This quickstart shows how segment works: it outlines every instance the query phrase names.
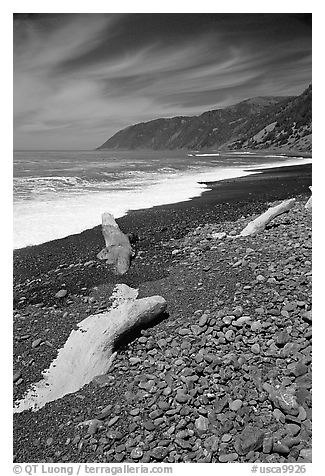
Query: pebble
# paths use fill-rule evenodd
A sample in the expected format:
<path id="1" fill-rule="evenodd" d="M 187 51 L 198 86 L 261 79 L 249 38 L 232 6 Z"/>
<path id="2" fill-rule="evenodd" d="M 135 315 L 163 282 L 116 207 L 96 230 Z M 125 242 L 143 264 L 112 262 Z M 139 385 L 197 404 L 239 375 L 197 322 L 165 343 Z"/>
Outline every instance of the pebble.
<path id="1" fill-rule="evenodd" d="M 273 439 L 272 435 L 268 435 L 264 438 L 263 443 L 263 453 L 268 454 L 269 454 L 272 452 L 273 446 Z"/>
<path id="2" fill-rule="evenodd" d="M 36 348 L 37 347 L 41 344 L 42 340 L 42 338 L 39 338 L 35 340 L 32 342 L 32 348 Z"/>
<path id="3" fill-rule="evenodd" d="M 260 352 L 260 345 L 258 343 L 254 343 L 251 347 L 251 351 L 255 354 L 259 354 Z"/>
<path id="4" fill-rule="evenodd" d="M 284 455 L 286 455 L 290 453 L 290 450 L 288 446 L 283 443 L 279 441 L 275 441 L 274 443 L 273 441 L 273 452 L 278 453 Z"/>
<path id="5" fill-rule="evenodd" d="M 61 299 L 59 298 L 63 298 L 67 295 L 68 291 L 65 289 L 62 289 L 58 291 L 55 295 L 56 298 Z"/>
<path id="6" fill-rule="evenodd" d="M 291 424 L 287 424 L 285 427 L 286 433 L 290 436 L 295 436 L 300 432 L 300 428 L 301 429 L 299 425 L 293 423 Z"/>
<path id="7" fill-rule="evenodd" d="M 304 462 L 312 462 L 312 449 L 310 448 L 306 448 L 308 449 L 302 449 L 300 452 L 299 456 L 304 459 Z"/>
<path id="8" fill-rule="evenodd" d="M 223 454 L 219 456 L 219 462 L 222 463 L 227 463 L 236 461 L 238 458 L 238 454 L 236 453 L 231 453 L 227 454 Z"/>
<path id="9" fill-rule="evenodd" d="M 165 459 L 168 454 L 168 449 L 162 446 L 157 446 L 157 447 L 151 450 L 150 453 L 151 457 L 152 457 L 158 461 L 161 461 Z"/>
<path id="10" fill-rule="evenodd" d="M 221 441 L 225 443 L 229 442 L 232 438 L 232 435 L 228 433 L 225 433 L 223 436 L 222 434 Z"/>
<path id="11" fill-rule="evenodd" d="M 189 399 L 189 395 L 188 395 L 185 393 L 181 392 L 177 392 L 176 396 L 175 398 L 178 403 L 186 403 Z"/>
<path id="12" fill-rule="evenodd" d="M 238 327 L 242 326 L 251 320 L 250 316 L 242 316 L 237 319 L 237 320 L 232 323 L 234 326 L 238 326 Z"/>
<path id="13" fill-rule="evenodd" d="M 230 341 L 234 341 L 235 339 L 235 333 L 232 329 L 228 330 L 225 334 L 225 339 L 230 342 Z"/>
<path id="14" fill-rule="evenodd" d="M 201 415 L 195 421 L 195 427 L 199 433 L 204 433 L 208 430 L 209 424 L 209 420 L 205 417 Z"/>
<path id="15" fill-rule="evenodd" d="M 200 319 L 198 323 L 198 324 L 200 327 L 204 327 L 207 323 L 209 319 L 209 315 L 207 314 L 203 314 Z"/>
<path id="16" fill-rule="evenodd" d="M 22 375 L 21 371 L 18 371 L 14 373 L 13 376 L 13 382 L 15 382 L 19 380 L 22 376 Z"/>
<path id="17" fill-rule="evenodd" d="M 278 333 L 276 341 L 276 345 L 280 347 L 284 346 L 285 344 L 289 342 L 290 338 L 290 337 L 286 331 L 280 331 L 282 332 Z"/>
<path id="18" fill-rule="evenodd" d="M 252 323 L 251 326 L 251 330 L 254 332 L 259 330 L 260 328 L 261 330 L 262 325 L 260 321 L 256 321 Z"/>
<path id="19" fill-rule="evenodd" d="M 111 414 L 112 410 L 112 405 L 108 405 L 104 408 L 103 408 L 97 416 L 97 419 L 104 419 Z"/>
<path id="20" fill-rule="evenodd" d="M 242 400 L 238 399 L 235 400 L 230 403 L 229 404 L 229 409 L 233 411 L 237 411 L 241 408 L 243 404 Z"/>
<path id="21" fill-rule="evenodd" d="M 114 417 L 106 423 L 106 426 L 109 427 L 113 426 L 119 419 L 120 417 L 118 416 L 116 416 Z"/>
<path id="22" fill-rule="evenodd" d="M 251 451 L 255 451 L 261 448 L 263 443 L 264 437 L 264 432 L 260 429 L 249 424 L 241 433 L 237 442 L 238 449 L 236 448 L 237 451 L 241 451 L 240 455 L 241 454 L 246 454 Z"/>
<path id="23" fill-rule="evenodd" d="M 285 415 L 280 411 L 282 410 L 276 409 L 273 410 L 273 415 L 276 420 L 282 423 L 286 422 L 285 421 Z"/>
<path id="24" fill-rule="evenodd" d="M 135 448 L 133 448 L 130 454 L 130 457 L 135 460 L 136 460 L 140 459 L 143 455 L 143 450 L 141 448 L 137 447 Z"/>

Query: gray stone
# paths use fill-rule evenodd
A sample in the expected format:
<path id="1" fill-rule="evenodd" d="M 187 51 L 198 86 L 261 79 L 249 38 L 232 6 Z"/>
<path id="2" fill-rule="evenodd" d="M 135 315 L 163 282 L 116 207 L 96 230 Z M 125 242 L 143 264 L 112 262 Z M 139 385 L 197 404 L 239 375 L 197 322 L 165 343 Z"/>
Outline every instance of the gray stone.
<path id="1" fill-rule="evenodd" d="M 255 354 L 259 354 L 260 352 L 260 345 L 258 343 L 254 343 L 251 347 L 251 351 Z"/>
<path id="2" fill-rule="evenodd" d="M 241 408 L 243 404 L 242 400 L 238 399 L 235 400 L 229 403 L 229 409 L 233 411 L 237 411 Z"/>
<path id="3" fill-rule="evenodd" d="M 67 295 L 68 291 L 65 289 L 62 289 L 58 291 L 55 295 L 56 298 L 61 299 L 59 298 L 63 298 Z"/>
<path id="4" fill-rule="evenodd" d="M 239 436 L 239 449 L 236 448 L 237 451 L 244 455 L 250 452 L 250 451 L 254 451 L 258 450 L 262 447 L 264 438 L 264 432 L 260 429 L 251 425 L 248 425 Z"/>
<path id="5" fill-rule="evenodd" d="M 42 340 L 42 338 L 39 338 L 35 340 L 32 342 L 32 348 L 36 348 L 37 347 L 41 344 Z"/>
<path id="6" fill-rule="evenodd" d="M 236 461 L 238 458 L 238 454 L 236 453 L 231 453 L 227 454 L 223 454 L 219 456 L 219 462 L 222 463 L 228 463 Z"/>
<path id="7" fill-rule="evenodd" d="M 299 456 L 304 459 L 304 462 L 312 462 L 312 450 L 311 448 L 301 449 Z"/>
<path id="8" fill-rule="evenodd" d="M 195 420 L 195 427 L 199 433 L 203 433 L 207 432 L 209 425 L 209 420 L 205 417 L 201 415 Z"/>
<path id="9" fill-rule="evenodd" d="M 169 452 L 167 448 L 161 446 L 157 446 L 157 447 L 152 450 L 151 449 L 150 455 L 155 459 L 158 461 L 161 461 L 165 459 Z"/>
<path id="10" fill-rule="evenodd" d="M 143 450 L 141 448 L 137 447 L 132 449 L 130 456 L 132 459 L 136 460 L 140 459 L 143 455 Z"/>

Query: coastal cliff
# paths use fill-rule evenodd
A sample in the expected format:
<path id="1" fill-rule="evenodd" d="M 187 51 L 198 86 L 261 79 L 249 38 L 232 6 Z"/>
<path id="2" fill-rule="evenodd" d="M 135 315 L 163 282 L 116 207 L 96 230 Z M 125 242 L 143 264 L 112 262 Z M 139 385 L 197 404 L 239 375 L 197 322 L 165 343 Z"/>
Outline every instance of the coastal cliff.
<path id="1" fill-rule="evenodd" d="M 301 95 L 294 97 L 258 97 L 245 100 L 237 104 L 221 109 L 208 111 L 198 116 L 182 116 L 170 118 L 162 118 L 130 126 L 118 132 L 97 149 L 150 149 L 154 150 L 173 149 L 204 150 L 210 149 L 229 150 L 248 150 L 257 149 L 288 150 L 306 152 L 312 152 L 312 86 L 310 85 Z"/>

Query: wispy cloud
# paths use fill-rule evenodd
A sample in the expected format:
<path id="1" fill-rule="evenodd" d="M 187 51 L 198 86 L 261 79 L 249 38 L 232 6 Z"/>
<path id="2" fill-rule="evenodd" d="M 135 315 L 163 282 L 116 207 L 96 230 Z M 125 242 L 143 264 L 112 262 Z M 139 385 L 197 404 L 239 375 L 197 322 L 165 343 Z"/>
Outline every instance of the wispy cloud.
<path id="1" fill-rule="evenodd" d="M 159 23 L 157 28 L 141 31 L 141 16 L 101 15 L 64 15 L 35 18 L 18 18 L 15 23 L 14 48 L 14 126 L 15 148 L 94 148 L 119 129 L 133 123 L 163 116 L 198 114 L 205 110 L 224 106 L 249 97 L 261 95 L 297 94 L 311 81 L 311 55 L 310 34 L 303 27 L 300 35 L 298 27 L 291 33 L 268 41 L 258 22 L 255 34 L 251 17 L 248 31 L 236 15 L 236 22 L 243 27 L 237 35 L 231 29 L 231 14 L 228 19 L 223 17 L 219 25 L 205 24 L 192 35 L 184 28 L 183 36 L 173 30 L 168 34 Z M 134 22 L 132 35 L 128 22 Z"/>

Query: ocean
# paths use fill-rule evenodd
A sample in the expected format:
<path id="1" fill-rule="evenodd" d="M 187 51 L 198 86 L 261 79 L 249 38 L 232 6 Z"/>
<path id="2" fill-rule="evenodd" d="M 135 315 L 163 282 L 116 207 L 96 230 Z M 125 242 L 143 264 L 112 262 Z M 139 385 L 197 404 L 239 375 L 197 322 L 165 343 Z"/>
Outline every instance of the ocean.
<path id="1" fill-rule="evenodd" d="M 100 224 L 102 212 L 110 212 L 117 218 L 123 216 L 130 210 L 149 208 L 156 205 L 169 204 L 187 200 L 199 196 L 209 188 L 201 182 L 215 181 L 248 175 L 260 168 L 310 163 L 311 159 L 299 157 L 289 157 L 283 154 L 238 152 L 220 153 L 215 152 L 207 153 L 180 151 L 102 151 L 14 151 L 13 197 L 14 245 L 15 249 L 38 244 L 77 233 Z"/>

